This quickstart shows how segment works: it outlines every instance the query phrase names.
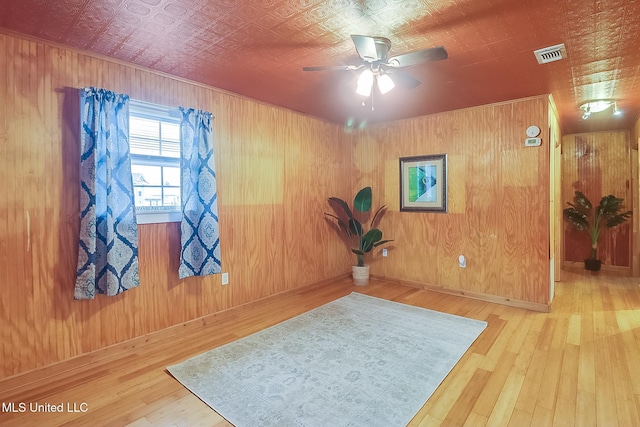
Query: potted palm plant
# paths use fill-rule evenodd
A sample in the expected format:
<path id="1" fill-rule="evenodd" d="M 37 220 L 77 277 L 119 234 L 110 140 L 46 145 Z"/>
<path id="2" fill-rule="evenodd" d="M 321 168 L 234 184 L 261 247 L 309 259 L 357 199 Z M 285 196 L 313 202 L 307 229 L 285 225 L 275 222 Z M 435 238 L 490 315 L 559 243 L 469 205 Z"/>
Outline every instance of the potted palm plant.
<path id="1" fill-rule="evenodd" d="M 584 231 L 590 236 L 591 242 L 591 250 L 590 257 L 585 260 L 585 270 L 596 271 L 600 270 L 601 264 L 601 260 L 597 259 L 597 253 L 598 243 L 601 233 L 604 228 L 611 228 L 619 225 L 627 221 L 632 214 L 631 210 L 622 213 L 624 205 L 624 199 L 610 195 L 602 197 L 598 206 L 593 211 L 593 205 L 585 195 L 579 191 L 575 191 L 574 203 L 568 202 L 569 207 L 563 210 L 564 216 L 570 224 L 580 231 Z"/>
<path id="2" fill-rule="evenodd" d="M 336 197 L 330 197 L 328 200 L 338 215 L 328 213 L 324 213 L 325 217 L 337 224 L 339 231 L 344 232 L 352 247 L 351 252 L 356 255 L 357 264 L 352 267 L 352 272 L 354 284 L 362 286 L 368 284 L 369 278 L 369 266 L 365 264 L 365 255 L 377 247 L 393 240 L 382 240 L 382 233 L 378 228 L 374 228 L 378 219 L 384 212 L 386 205 L 381 206 L 374 214 L 369 226 L 369 230 L 366 230 L 362 223 L 364 219 L 365 214 L 371 210 L 372 202 L 372 191 L 371 187 L 364 187 L 356 195 L 353 202 L 353 212 L 345 201 Z M 357 211 L 359 216 L 360 220 L 355 216 Z"/>

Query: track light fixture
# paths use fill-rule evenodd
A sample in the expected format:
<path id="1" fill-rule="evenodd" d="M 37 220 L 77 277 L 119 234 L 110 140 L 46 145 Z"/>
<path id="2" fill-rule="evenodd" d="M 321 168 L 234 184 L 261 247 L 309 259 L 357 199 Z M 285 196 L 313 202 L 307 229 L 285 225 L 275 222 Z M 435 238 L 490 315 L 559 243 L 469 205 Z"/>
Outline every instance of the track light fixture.
<path id="1" fill-rule="evenodd" d="M 617 102 L 614 102 L 614 107 L 613 114 L 614 116 L 618 116 L 622 115 L 622 112 L 618 109 L 617 104 Z"/>
<path id="2" fill-rule="evenodd" d="M 610 99 L 601 99 L 599 100 L 594 100 L 588 101 L 580 105 L 580 108 L 583 112 L 582 119 L 585 120 L 589 118 L 591 114 L 598 113 L 602 112 L 613 106 L 613 110 L 612 114 L 615 116 L 619 116 L 623 113 L 618 109 L 616 100 Z"/>

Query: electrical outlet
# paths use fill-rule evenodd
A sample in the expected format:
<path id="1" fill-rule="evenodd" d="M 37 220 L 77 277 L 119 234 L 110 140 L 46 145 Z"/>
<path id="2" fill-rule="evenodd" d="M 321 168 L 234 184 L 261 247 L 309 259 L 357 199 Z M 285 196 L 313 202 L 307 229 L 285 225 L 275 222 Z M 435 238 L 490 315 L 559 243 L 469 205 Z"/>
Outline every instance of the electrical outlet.
<path id="1" fill-rule="evenodd" d="M 229 273 L 225 272 L 226 273 L 222 273 L 221 282 L 222 285 L 226 285 L 229 284 Z"/>
<path id="2" fill-rule="evenodd" d="M 464 255 L 460 255 L 458 259 L 459 263 L 459 267 L 462 268 L 466 268 L 466 257 L 465 259 Z"/>
<path id="3" fill-rule="evenodd" d="M 387 257 L 388 255 L 388 251 L 385 247 L 383 250 L 382 248 L 382 255 L 383 257 Z"/>

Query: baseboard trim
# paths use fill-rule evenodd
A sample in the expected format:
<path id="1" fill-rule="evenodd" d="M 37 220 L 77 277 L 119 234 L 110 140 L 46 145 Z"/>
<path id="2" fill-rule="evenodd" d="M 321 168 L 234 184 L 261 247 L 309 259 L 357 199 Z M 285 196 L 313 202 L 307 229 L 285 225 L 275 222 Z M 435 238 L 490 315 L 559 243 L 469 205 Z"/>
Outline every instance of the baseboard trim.
<path id="1" fill-rule="evenodd" d="M 4 378 L 0 380 L 0 389 L 3 390 L 3 395 L 7 395 L 19 389 L 44 379 L 74 370 L 81 370 L 95 364 L 106 362 L 115 358 L 122 357 L 122 353 L 143 345 L 164 340 L 206 327 L 213 322 L 243 313 L 252 310 L 257 307 L 282 298 L 304 292 L 340 280 L 350 277 L 352 273 L 348 272 L 290 290 L 279 293 L 254 301 L 203 316 L 115 344 L 45 366 Z"/>
<path id="2" fill-rule="evenodd" d="M 584 262 L 564 261 L 562 265 L 562 269 L 576 273 L 582 273 L 592 275 L 596 275 L 601 274 L 610 276 L 623 277 L 633 277 L 631 266 L 625 266 L 601 265 L 600 271 L 594 272 L 584 269 Z"/>
<path id="3" fill-rule="evenodd" d="M 494 303 L 540 312 L 550 313 L 550 304 L 537 303 L 488 294 L 457 289 L 436 285 L 413 281 L 399 279 L 395 279 L 381 276 L 371 276 L 381 281 L 385 281 L 396 284 L 399 284 L 415 288 L 474 299 L 486 302 Z"/>

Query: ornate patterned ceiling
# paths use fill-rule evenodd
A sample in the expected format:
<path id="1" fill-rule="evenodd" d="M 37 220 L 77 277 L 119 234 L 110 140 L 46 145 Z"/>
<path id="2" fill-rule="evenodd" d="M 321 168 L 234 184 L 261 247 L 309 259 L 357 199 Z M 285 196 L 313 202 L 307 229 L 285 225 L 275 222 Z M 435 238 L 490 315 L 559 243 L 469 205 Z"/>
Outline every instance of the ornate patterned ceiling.
<path id="1" fill-rule="evenodd" d="M 214 0 L 0 0 L 0 28 L 101 54 L 203 83 L 334 122 L 385 121 L 549 93 L 553 95 L 558 108 L 564 133 L 631 128 L 640 111 L 640 0 L 258 0 L 252 1 Z M 357 59 L 350 34 L 381 35 L 392 41 L 391 55 L 442 45 L 448 50 L 449 59 L 402 69 L 423 83 L 413 90 L 399 88 L 374 98 L 374 111 L 355 93 L 353 71 L 302 72 L 302 66 L 347 64 Z M 620 118 L 580 119 L 579 103 L 596 98 L 615 98 L 624 114 Z M 538 64 L 532 51 L 561 43 L 566 44 L 567 59 L 542 65 Z"/>

